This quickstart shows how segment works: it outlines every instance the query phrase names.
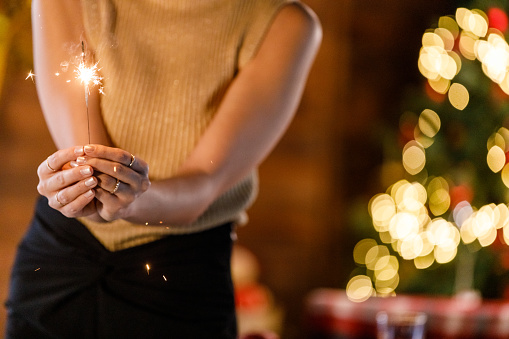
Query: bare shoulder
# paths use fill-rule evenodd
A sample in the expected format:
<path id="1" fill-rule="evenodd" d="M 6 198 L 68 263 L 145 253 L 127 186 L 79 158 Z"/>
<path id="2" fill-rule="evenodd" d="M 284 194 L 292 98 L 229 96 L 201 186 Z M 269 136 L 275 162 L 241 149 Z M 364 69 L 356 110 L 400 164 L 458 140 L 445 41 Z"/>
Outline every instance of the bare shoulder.
<path id="1" fill-rule="evenodd" d="M 286 29 L 290 28 L 310 40 L 319 43 L 322 37 L 322 28 L 319 19 L 313 10 L 301 2 L 293 1 L 283 6 L 275 20 L 274 24 L 286 25 Z"/>

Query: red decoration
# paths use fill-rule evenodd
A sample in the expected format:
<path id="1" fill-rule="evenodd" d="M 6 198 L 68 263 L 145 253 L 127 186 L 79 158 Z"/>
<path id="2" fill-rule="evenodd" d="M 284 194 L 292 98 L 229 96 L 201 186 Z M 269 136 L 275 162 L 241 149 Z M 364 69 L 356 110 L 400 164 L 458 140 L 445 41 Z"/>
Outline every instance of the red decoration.
<path id="1" fill-rule="evenodd" d="M 451 188 L 450 192 L 451 202 L 451 208 L 454 208 L 459 202 L 464 201 L 471 203 L 474 194 L 472 189 L 468 186 L 464 184 L 463 184 Z"/>
<path id="2" fill-rule="evenodd" d="M 429 84 L 427 80 L 424 87 L 425 91 L 425 92 L 430 100 L 431 100 L 437 103 L 442 103 L 446 98 L 446 96 L 447 95 L 436 92 Z"/>
<path id="3" fill-rule="evenodd" d="M 508 19 L 507 15 L 504 10 L 494 7 L 489 9 L 487 13 L 489 22 L 489 26 L 498 30 L 505 33 L 508 27 Z"/>
<path id="4" fill-rule="evenodd" d="M 263 308 L 266 308 L 270 306 L 270 296 L 266 288 L 260 285 L 255 283 L 256 284 L 249 284 L 236 288 L 235 293 L 236 306 L 240 309 L 251 310 Z"/>

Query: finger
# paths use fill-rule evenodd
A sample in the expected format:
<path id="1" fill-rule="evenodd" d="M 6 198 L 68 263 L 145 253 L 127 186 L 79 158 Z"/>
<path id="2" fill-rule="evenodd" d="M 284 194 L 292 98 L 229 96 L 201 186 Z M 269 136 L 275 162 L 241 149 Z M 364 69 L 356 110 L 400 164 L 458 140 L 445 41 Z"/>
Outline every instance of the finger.
<path id="1" fill-rule="evenodd" d="M 93 201 L 95 194 L 94 190 L 90 189 L 85 192 L 77 197 L 69 203 L 63 206 L 56 208 L 63 214 L 68 217 L 73 217 L 73 218 L 85 216 L 90 214 L 94 212 L 94 208 Z M 58 197 L 62 196 L 59 193 Z M 61 198 L 58 199 L 61 200 Z"/>
<path id="2" fill-rule="evenodd" d="M 48 157 L 39 165 L 38 170 L 39 177 L 49 175 L 61 170 L 66 164 L 80 156 L 84 154 L 83 147 L 81 146 L 72 147 L 60 150 L 52 154 Z"/>
<path id="3" fill-rule="evenodd" d="M 68 186 L 73 185 L 77 183 L 81 180 L 92 177 L 93 172 L 93 168 L 88 165 L 80 166 L 66 170 L 58 171 L 52 176 L 46 179 L 40 181 L 38 186 L 38 190 L 42 195 L 62 189 Z"/>
<path id="4" fill-rule="evenodd" d="M 132 169 L 137 172 L 144 174 L 148 174 L 148 166 L 145 161 L 138 158 L 134 155 L 124 150 L 118 148 L 114 148 L 108 147 L 101 145 L 88 145 L 84 147 L 85 155 L 92 157 L 98 158 L 102 158 L 114 162 L 116 162 Z"/>
<path id="5" fill-rule="evenodd" d="M 48 197 L 53 194 L 57 191 L 62 189 L 68 186 L 75 184 L 81 180 L 92 177 L 93 173 L 93 168 L 87 165 L 85 166 L 81 166 L 71 169 L 59 171 L 47 178 L 41 178 L 37 186 L 37 189 L 40 194 Z"/>
<path id="6" fill-rule="evenodd" d="M 108 175 L 104 174 L 100 174 L 97 178 L 98 179 L 98 183 L 97 187 L 99 187 L 110 195 L 115 195 L 120 198 L 120 201 L 125 204 L 130 203 L 134 200 L 137 194 L 134 190 L 132 190 L 130 185 L 112 177 Z"/>
<path id="7" fill-rule="evenodd" d="M 120 202 L 120 198 L 116 195 L 109 192 L 101 188 L 97 187 L 95 194 L 97 211 L 102 218 L 108 221 L 111 221 L 122 217 L 121 213 L 123 212 L 122 206 Z"/>
<path id="8" fill-rule="evenodd" d="M 84 157 L 78 157 L 76 162 L 80 165 L 87 164 L 93 167 L 96 171 L 109 176 L 113 178 L 113 180 L 119 179 L 125 182 L 131 183 L 139 178 L 140 174 L 129 168 L 114 161 L 108 160 L 102 158 Z"/>
<path id="9" fill-rule="evenodd" d="M 82 210 L 93 198 L 95 194 L 92 189 L 97 185 L 97 179 L 91 176 L 90 178 L 81 180 L 81 181 L 71 186 L 58 190 L 50 200 L 50 206 L 61 211 L 66 211 L 72 213 Z"/>
<path id="10" fill-rule="evenodd" d="M 112 179 L 114 183 L 118 179 L 132 187 L 135 191 L 147 189 L 149 185 L 149 181 L 147 176 L 137 172 L 128 167 L 112 161 L 101 158 L 87 157 L 77 157 L 77 164 L 88 164 L 93 167 L 96 171 L 111 177 L 111 179 L 101 175 L 101 187 L 110 192 L 115 184 L 111 184 Z"/>
<path id="11" fill-rule="evenodd" d="M 102 173 L 94 175 L 98 181 L 98 186 L 109 192 L 113 191 L 114 188 L 116 184 L 117 179 L 107 174 Z"/>

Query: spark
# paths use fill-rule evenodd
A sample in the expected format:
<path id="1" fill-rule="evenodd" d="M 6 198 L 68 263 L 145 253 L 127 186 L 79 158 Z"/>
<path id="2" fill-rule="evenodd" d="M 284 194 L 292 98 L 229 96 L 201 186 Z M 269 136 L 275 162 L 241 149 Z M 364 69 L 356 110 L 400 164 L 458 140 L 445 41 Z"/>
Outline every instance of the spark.
<path id="1" fill-rule="evenodd" d="M 35 75 L 32 71 L 33 70 L 30 70 L 26 78 L 24 79 L 26 80 L 30 78 L 34 83 L 34 79 Z"/>
<path id="2" fill-rule="evenodd" d="M 81 61 L 75 71 L 76 73 L 76 77 L 85 87 L 86 92 L 88 98 L 88 94 L 91 87 L 96 86 L 100 86 L 102 82 L 102 76 L 98 75 L 98 71 L 100 70 L 98 66 L 98 62 L 91 66 L 87 66 L 84 61 Z"/>
<path id="3" fill-rule="evenodd" d="M 166 279 L 165 275 L 163 275 L 163 279 L 166 281 L 167 281 L 167 277 Z"/>
<path id="4" fill-rule="evenodd" d="M 149 270 L 150 272 L 150 265 L 148 263 L 144 266 L 146 266 L 147 274 L 148 276 L 150 274 Z"/>
<path id="5" fill-rule="evenodd" d="M 41 269 L 39 268 L 38 268 L 33 271 L 37 271 Z"/>

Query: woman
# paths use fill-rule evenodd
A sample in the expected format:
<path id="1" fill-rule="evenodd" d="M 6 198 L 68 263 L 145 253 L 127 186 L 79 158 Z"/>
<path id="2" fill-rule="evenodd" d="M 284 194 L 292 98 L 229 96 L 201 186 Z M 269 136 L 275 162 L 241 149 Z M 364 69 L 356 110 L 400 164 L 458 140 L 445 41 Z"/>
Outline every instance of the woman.
<path id="1" fill-rule="evenodd" d="M 229 263 L 232 240 L 230 234 L 256 196 L 256 169 L 277 143 L 294 115 L 321 39 L 321 29 L 315 15 L 304 4 L 282 0 L 215 0 L 209 1 L 125 0 L 33 0 L 32 7 L 35 70 L 39 97 L 49 130 L 58 149 L 38 167 L 40 199 L 30 228 L 19 247 L 12 275 L 8 303 L 8 338 L 140 338 L 235 338 L 237 333 Z M 61 63 L 81 53 L 81 41 L 100 68 L 105 95 L 99 97 L 98 89 L 91 89 L 85 114 L 83 86 L 69 80 L 71 74 L 55 75 Z"/>

